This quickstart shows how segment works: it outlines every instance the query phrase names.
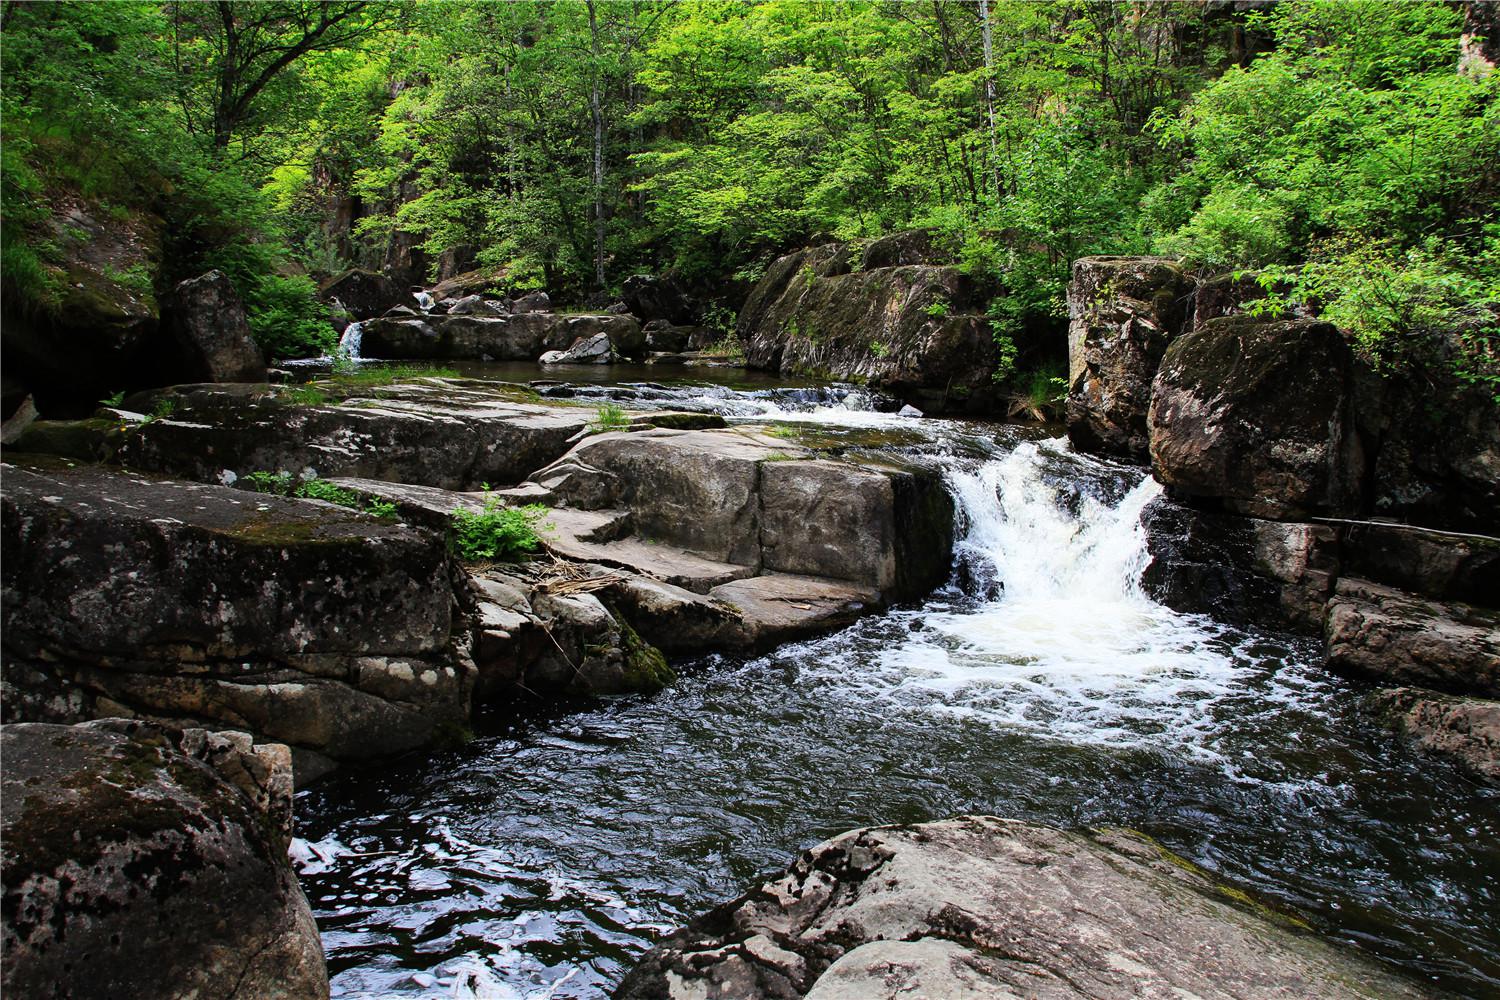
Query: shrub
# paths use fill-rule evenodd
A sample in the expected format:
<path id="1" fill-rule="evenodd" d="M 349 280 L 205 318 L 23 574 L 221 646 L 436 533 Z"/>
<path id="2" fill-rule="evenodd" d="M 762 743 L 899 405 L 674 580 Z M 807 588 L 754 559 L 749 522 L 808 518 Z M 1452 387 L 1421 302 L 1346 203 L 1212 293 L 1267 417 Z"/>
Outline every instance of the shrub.
<path id="1" fill-rule="evenodd" d="M 487 496 L 482 511 L 476 513 L 459 508 L 453 511 L 450 529 L 450 548 L 460 559 L 470 562 L 488 559 L 513 559 L 536 551 L 540 544 L 538 530 L 550 530 L 551 526 L 541 523 L 549 508 L 539 504 L 508 508 L 502 506 L 498 497 Z"/>

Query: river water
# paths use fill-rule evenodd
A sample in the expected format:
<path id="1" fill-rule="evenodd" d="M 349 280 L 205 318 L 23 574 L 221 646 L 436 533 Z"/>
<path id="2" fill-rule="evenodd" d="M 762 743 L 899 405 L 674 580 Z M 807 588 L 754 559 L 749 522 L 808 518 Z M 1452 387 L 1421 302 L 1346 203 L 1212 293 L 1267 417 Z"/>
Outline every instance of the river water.
<path id="1" fill-rule="evenodd" d="M 787 865 L 799 850 L 850 827 L 988 813 L 1062 826 L 1136 827 L 1270 906 L 1291 911 L 1328 936 L 1456 996 L 1500 996 L 1500 798 L 1435 761 L 1418 758 L 1360 712 L 1361 689 L 1322 671 L 1315 641 L 1238 629 L 1157 606 L 1136 585 L 1146 557 L 1137 515 L 1160 491 L 1140 470 L 1073 455 L 1062 440 L 1012 428 L 897 417 L 888 402 L 854 389 L 651 384 L 565 387 L 565 394 L 717 410 L 740 417 L 813 423 L 826 440 L 886 448 L 941 468 L 957 501 L 960 537 L 952 581 L 922 604 L 897 608 L 834 634 L 749 660 L 713 656 L 678 666 L 683 677 L 666 692 L 481 718 L 479 738 L 461 749 L 348 771 L 298 797 L 301 873 L 325 940 L 335 996 L 602 997 L 658 935 Z"/>

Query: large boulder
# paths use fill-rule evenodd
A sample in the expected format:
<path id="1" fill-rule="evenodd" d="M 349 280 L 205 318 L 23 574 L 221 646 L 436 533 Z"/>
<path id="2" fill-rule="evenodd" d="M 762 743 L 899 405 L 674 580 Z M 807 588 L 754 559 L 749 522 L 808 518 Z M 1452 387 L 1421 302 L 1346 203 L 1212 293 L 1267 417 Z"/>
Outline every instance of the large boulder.
<path id="1" fill-rule="evenodd" d="M 355 320 L 363 320 L 382 315 L 391 308 L 406 301 L 406 295 L 398 284 L 388 276 L 382 273 L 359 269 L 350 269 L 330 279 L 320 286 L 319 297 L 327 303 L 337 299 Z"/>
<path id="2" fill-rule="evenodd" d="M 1209 499 L 1237 512 L 1260 517 L 1285 518 L 1358 513 L 1365 467 L 1364 445 L 1355 422 L 1357 363 L 1341 332 L 1330 324 L 1305 320 L 1262 322 L 1227 316 L 1177 338 L 1168 346 L 1155 379 L 1149 414 L 1151 460 L 1156 476 L 1177 496 Z"/>
<path id="3" fill-rule="evenodd" d="M 664 321 L 673 324 L 692 324 L 697 318 L 695 305 L 687 293 L 672 275 L 657 276 L 640 274 L 628 277 L 622 282 L 621 297 L 629 312 L 643 322 Z"/>
<path id="4" fill-rule="evenodd" d="M 607 334 L 600 333 L 587 337 L 581 337 L 565 350 L 548 351 L 540 356 L 539 361 L 543 365 L 564 364 L 607 364 L 614 360 L 614 349 Z"/>
<path id="5" fill-rule="evenodd" d="M 243 305 L 227 276 L 216 270 L 178 284 L 163 301 L 163 321 L 176 343 L 179 353 L 178 380 L 186 382 L 265 382 L 267 370 L 265 357 L 253 339 Z"/>
<path id="6" fill-rule="evenodd" d="M 1075 262 L 1068 291 L 1069 325 L 1069 393 L 1066 405 L 1069 438 L 1077 449 L 1144 461 L 1149 455 L 1147 415 L 1151 400 L 1152 383 L 1168 344 L 1182 332 L 1190 310 L 1193 281 L 1174 263 L 1165 259 L 1128 257 L 1086 257 Z"/>
<path id="7" fill-rule="evenodd" d="M 984 296 L 967 275 L 955 267 L 912 263 L 869 270 L 849 270 L 849 248 L 831 244 L 779 258 L 749 297 L 736 326 L 750 368 L 866 382 L 910 399 L 925 411 L 953 411 L 986 404 L 994 393 L 991 376 L 998 356 L 989 319 L 982 314 Z"/>
<path id="8" fill-rule="evenodd" d="M 104 716 L 132 715 L 248 730 L 260 738 L 291 744 L 310 775 L 332 762 L 390 754 L 440 741 L 467 722 L 471 674 L 451 653 L 453 591 L 446 548 L 437 534 L 327 504 L 147 477 L 136 473 L 39 460 L 30 466 L 5 464 L 0 536 L 3 546 L 3 702 L 6 721 L 72 722 Z"/>
<path id="9" fill-rule="evenodd" d="M 1265 909 L 1139 834 L 1122 831 L 1067 832 L 991 817 L 964 817 L 929 824 L 862 829 L 843 834 L 806 851 L 787 873 L 702 916 L 660 942 L 624 980 L 615 995 L 620 1000 L 680 1000 L 715 997 L 827 1000 L 896 1000 L 913 996 L 960 1000 L 1104 1000 L 1170 996 L 1217 1000 L 1280 1000 L 1314 996 L 1331 1000 L 1393 1000 L 1428 996 L 1422 988 L 1395 978 L 1352 950 L 1336 948 Z"/>
<path id="10" fill-rule="evenodd" d="M 212 996 L 235 1000 L 317 1000 L 330 995 L 318 931 L 288 859 L 292 787 L 286 747 L 251 744 L 243 734 L 179 731 L 119 719 L 77 726 L 21 724 L 0 728 L 3 751 L 3 985 L 6 996 L 90 998 L 155 997 L 182 1000 Z"/>
<path id="11" fill-rule="evenodd" d="M 1500 698 L 1500 611 L 1453 602 L 1437 602 L 1396 589 L 1353 578 L 1342 578 L 1326 608 L 1325 635 L 1329 667 L 1335 671 L 1388 684 L 1412 685 L 1464 695 Z"/>
<path id="12" fill-rule="evenodd" d="M 172 410 L 169 416 L 149 422 L 130 438 L 123 457 L 132 467 L 204 481 L 226 481 L 257 472 L 311 473 L 320 477 L 355 476 L 460 489 L 515 483 L 567 451 L 570 439 L 587 425 L 593 414 L 578 408 L 538 405 L 533 394 L 503 387 L 435 379 L 368 390 L 342 390 L 337 381 L 300 388 L 182 386 L 157 396 L 152 404 Z"/>
<path id="13" fill-rule="evenodd" d="M 554 501 L 585 509 L 619 508 L 630 511 L 634 532 L 719 563 L 750 567 L 754 572 L 823 577 L 855 583 L 894 601 L 922 596 L 946 576 L 952 551 L 953 505 L 939 477 L 931 471 L 829 459 L 751 431 L 658 429 L 597 435 L 584 440 L 558 462 L 533 476 Z"/>

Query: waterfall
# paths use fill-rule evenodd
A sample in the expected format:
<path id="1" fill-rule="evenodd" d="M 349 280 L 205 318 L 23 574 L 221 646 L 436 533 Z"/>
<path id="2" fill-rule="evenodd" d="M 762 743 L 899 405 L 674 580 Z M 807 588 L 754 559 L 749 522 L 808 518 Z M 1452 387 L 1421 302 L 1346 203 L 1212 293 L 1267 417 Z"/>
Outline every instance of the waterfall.
<path id="1" fill-rule="evenodd" d="M 417 302 L 420 309 L 425 312 L 430 310 L 434 307 L 435 302 L 431 295 L 422 290 L 418 290 L 412 293 Z"/>
<path id="2" fill-rule="evenodd" d="M 361 322 L 352 322 L 346 328 L 340 339 L 338 347 L 338 354 L 352 359 L 360 358 L 363 331 Z"/>

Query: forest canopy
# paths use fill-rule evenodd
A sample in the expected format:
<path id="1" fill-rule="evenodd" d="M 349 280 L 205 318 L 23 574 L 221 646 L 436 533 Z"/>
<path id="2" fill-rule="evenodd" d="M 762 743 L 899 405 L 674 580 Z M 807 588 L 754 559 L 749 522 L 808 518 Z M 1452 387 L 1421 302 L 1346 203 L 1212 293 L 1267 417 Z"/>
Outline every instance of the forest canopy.
<path id="1" fill-rule="evenodd" d="M 1500 303 L 1500 73 L 1459 72 L 1461 5 L 1373 0 L 1287 0 L 1244 14 L 1225 4 L 999 0 L 684 2 L 342 2 L 222 0 L 216 3 L 6 3 L 3 7 L 3 276 L 8 300 L 46 309 L 60 253 L 47 224 L 70 199 L 161 220 L 160 287 L 216 266 L 230 275 L 250 306 L 255 335 L 278 356 L 326 348 L 330 335 L 313 281 L 350 265 L 402 267 L 428 281 L 441 255 L 462 247 L 517 289 L 541 287 L 574 300 L 615 289 L 631 273 L 671 269 L 706 288 L 744 286 L 780 254 L 821 239 L 860 240 L 926 226 L 1000 291 L 991 309 L 998 337 L 1059 319 L 1071 260 L 1099 253 L 1165 253 L 1204 271 L 1258 271 L 1273 292 L 1268 308 L 1305 302 L 1336 318 L 1377 360 L 1393 358 L 1432 327 Z M 1470 346 L 1494 354 L 1494 330 L 1480 323 Z"/>

